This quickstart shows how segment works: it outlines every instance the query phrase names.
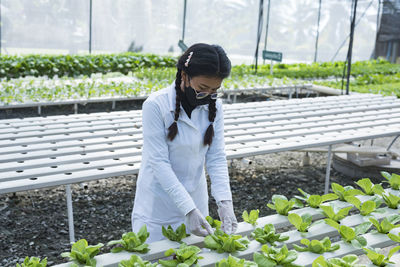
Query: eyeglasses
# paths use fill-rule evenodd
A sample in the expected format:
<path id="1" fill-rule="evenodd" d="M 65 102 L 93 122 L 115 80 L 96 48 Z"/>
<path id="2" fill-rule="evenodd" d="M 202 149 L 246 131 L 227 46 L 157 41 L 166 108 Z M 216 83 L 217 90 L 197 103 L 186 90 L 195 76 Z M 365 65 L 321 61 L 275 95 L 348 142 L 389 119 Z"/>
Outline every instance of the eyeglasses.
<path id="1" fill-rule="evenodd" d="M 190 86 L 194 91 L 196 95 L 196 99 L 203 99 L 209 95 L 211 99 L 216 100 L 217 98 L 222 96 L 224 94 L 220 93 L 213 93 L 203 92 L 199 92 L 192 87 Z M 190 77 L 189 79 L 189 84 L 190 82 Z"/>

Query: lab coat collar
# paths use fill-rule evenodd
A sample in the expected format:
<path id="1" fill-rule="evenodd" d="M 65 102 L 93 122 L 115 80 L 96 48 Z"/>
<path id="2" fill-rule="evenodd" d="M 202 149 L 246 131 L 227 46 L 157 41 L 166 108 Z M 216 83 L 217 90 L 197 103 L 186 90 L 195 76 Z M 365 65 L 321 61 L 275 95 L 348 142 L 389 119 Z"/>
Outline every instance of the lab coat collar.
<path id="1" fill-rule="evenodd" d="M 169 105 L 170 111 L 174 112 L 175 108 L 176 98 L 175 81 L 169 86 L 168 91 Z M 208 105 L 201 105 L 195 108 L 196 109 L 204 109 L 208 111 Z M 181 108 L 182 110 L 182 107 Z"/>

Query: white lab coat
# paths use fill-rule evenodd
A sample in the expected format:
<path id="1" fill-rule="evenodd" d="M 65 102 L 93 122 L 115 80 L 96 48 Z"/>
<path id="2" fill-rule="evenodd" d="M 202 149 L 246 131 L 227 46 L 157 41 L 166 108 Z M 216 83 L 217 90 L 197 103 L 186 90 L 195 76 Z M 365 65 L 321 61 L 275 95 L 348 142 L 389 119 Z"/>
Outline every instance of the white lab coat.
<path id="1" fill-rule="evenodd" d="M 208 199 L 207 184 L 204 166 L 206 166 L 211 182 L 211 193 L 216 201 L 232 200 L 224 143 L 223 116 L 222 103 L 218 99 L 216 105 L 217 111 L 214 123 L 214 136 L 211 146 L 203 146 L 205 132 L 210 123 L 208 119 L 208 105 L 201 105 L 192 110 L 191 120 L 181 106 L 178 122 L 178 133 L 173 141 L 167 140 L 168 128 L 173 122 L 176 99 L 175 82 L 171 86 L 151 94 L 144 103 L 142 111 L 143 139 L 142 159 L 136 187 L 136 192 L 132 214 L 132 227 L 134 232 L 138 231 L 145 223 L 150 234 L 148 242 L 152 242 L 164 239 L 161 232 L 161 226 L 171 225 L 174 229 L 185 222 L 185 215 L 194 208 L 198 208 L 204 216 L 208 216 Z"/>

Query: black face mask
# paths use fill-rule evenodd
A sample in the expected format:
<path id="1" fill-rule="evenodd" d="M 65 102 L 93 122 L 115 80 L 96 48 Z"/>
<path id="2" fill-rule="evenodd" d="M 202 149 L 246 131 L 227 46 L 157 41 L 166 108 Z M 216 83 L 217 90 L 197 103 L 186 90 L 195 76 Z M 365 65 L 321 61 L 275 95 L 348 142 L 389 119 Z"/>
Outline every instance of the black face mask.
<path id="1" fill-rule="evenodd" d="M 195 90 L 190 86 L 186 87 L 185 86 L 185 91 L 184 93 L 188 102 L 191 105 L 189 106 L 195 107 L 200 105 L 204 105 L 209 104 L 211 100 L 211 96 L 209 95 L 206 97 L 202 99 L 197 99 L 196 96 Z"/>

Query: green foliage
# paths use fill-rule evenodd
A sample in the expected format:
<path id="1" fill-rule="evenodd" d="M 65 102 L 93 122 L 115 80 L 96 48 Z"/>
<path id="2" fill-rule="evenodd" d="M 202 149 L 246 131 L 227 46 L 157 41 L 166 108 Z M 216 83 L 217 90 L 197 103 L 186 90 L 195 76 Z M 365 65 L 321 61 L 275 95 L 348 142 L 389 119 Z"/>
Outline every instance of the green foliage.
<path id="1" fill-rule="evenodd" d="M 146 225 L 143 225 L 137 234 L 133 232 L 124 233 L 121 239 L 119 240 L 113 240 L 107 243 L 107 246 L 110 246 L 114 245 L 119 244 L 123 247 L 116 247 L 110 250 L 114 253 L 119 252 L 124 250 L 126 251 L 133 252 L 146 253 L 149 251 L 148 246 L 145 242 L 149 236 Z"/>
<path id="2" fill-rule="evenodd" d="M 292 213 L 288 215 L 288 219 L 292 225 L 294 225 L 299 232 L 308 232 L 308 230 L 312 222 L 312 217 L 311 215 L 307 213 L 302 215 L 301 216 L 295 213 Z"/>
<path id="3" fill-rule="evenodd" d="M 397 209 L 397 208 L 400 203 L 400 197 L 397 196 L 390 193 L 388 194 L 382 194 L 382 197 L 387 206 L 392 209 Z"/>
<path id="4" fill-rule="evenodd" d="M 312 265 L 312 267 L 365 267 L 365 265 L 356 264 L 359 260 L 357 256 L 352 254 L 348 254 L 350 255 L 347 255 L 342 258 L 335 258 L 325 259 L 322 255 L 315 260 L 314 261 Z"/>
<path id="5" fill-rule="evenodd" d="M 182 239 L 187 237 L 190 235 L 186 233 L 186 228 L 185 224 L 181 224 L 174 232 L 173 228 L 169 225 L 166 229 L 163 225 L 162 228 L 162 232 L 163 236 L 172 241 L 179 242 L 181 242 Z"/>
<path id="6" fill-rule="evenodd" d="M 392 229 L 400 227 L 400 224 L 396 225 L 394 224 L 400 221 L 400 215 L 395 214 L 388 217 L 385 217 L 379 224 L 379 221 L 377 219 L 373 218 L 369 218 L 370 222 L 374 225 L 378 232 L 384 234 L 388 234 Z"/>
<path id="7" fill-rule="evenodd" d="M 385 266 L 388 264 L 395 264 L 395 262 L 391 262 L 390 259 L 393 255 L 395 253 L 400 250 L 400 246 L 398 246 L 393 248 L 389 251 L 388 256 L 385 257 L 385 255 L 381 254 L 377 251 L 373 249 L 364 248 L 362 249 L 366 252 L 367 256 L 375 266 Z"/>
<path id="8" fill-rule="evenodd" d="M 381 184 L 373 184 L 369 178 L 364 178 L 359 180 L 355 183 L 362 189 L 366 195 L 370 195 L 371 196 L 376 194 L 380 195 L 385 192 Z"/>
<path id="9" fill-rule="evenodd" d="M 268 203 L 267 206 L 272 209 L 277 211 L 277 213 L 282 215 L 287 216 L 289 211 L 294 207 L 300 208 L 301 206 L 302 208 L 302 204 L 297 201 L 297 200 L 293 198 L 290 200 L 288 200 L 285 196 L 281 195 L 273 195 L 272 198 L 272 203 Z"/>
<path id="10" fill-rule="evenodd" d="M 350 211 L 352 208 L 351 206 L 340 209 L 339 208 L 337 205 L 331 204 L 327 206 L 326 205 L 322 205 L 319 207 L 323 210 L 323 214 L 330 219 L 334 220 L 334 221 L 338 222 L 347 216 Z"/>
<path id="11" fill-rule="evenodd" d="M 282 242 L 287 240 L 290 238 L 287 236 L 280 236 L 282 235 L 275 232 L 275 228 L 273 224 L 267 224 L 262 228 L 257 228 L 251 233 L 251 237 L 255 239 L 257 241 L 262 244 L 264 244 L 268 243 L 275 246 L 275 242 Z"/>
<path id="12" fill-rule="evenodd" d="M 390 174 L 387 172 L 382 171 L 381 174 L 387 181 L 383 181 L 390 184 L 391 188 L 395 190 L 399 190 L 400 188 L 400 175 L 396 174 Z"/>
<path id="13" fill-rule="evenodd" d="M 155 267 L 159 264 L 155 263 L 150 263 L 152 262 L 142 260 L 140 256 L 136 255 L 132 255 L 129 260 L 122 260 L 118 265 L 118 267 Z"/>
<path id="14" fill-rule="evenodd" d="M 221 228 L 222 222 L 216 219 L 214 219 L 210 216 L 206 216 L 206 219 L 208 223 L 209 223 L 212 228 L 219 229 Z"/>
<path id="15" fill-rule="evenodd" d="M 47 258 L 46 258 L 41 261 L 40 258 L 34 257 L 26 257 L 24 260 L 24 262 L 20 264 L 18 263 L 17 262 L 16 267 L 46 267 L 47 265 Z"/>
<path id="16" fill-rule="evenodd" d="M 95 55 L 34 55 L 18 56 L 0 55 L 0 78 L 5 78 L 9 79 L 30 76 L 38 77 L 43 76 L 53 77 L 57 75 L 59 77 L 65 76 L 74 77 L 80 75 L 89 75 L 93 73 L 100 73 L 119 72 L 126 74 L 131 71 L 145 67 L 174 67 L 176 63 L 176 59 L 172 57 L 147 54 L 135 53 L 127 52 L 127 53 Z"/>
<path id="17" fill-rule="evenodd" d="M 247 238 L 240 235 L 229 235 L 224 232 L 219 228 L 217 228 L 214 233 L 205 237 L 204 240 L 205 247 L 210 249 L 215 250 L 219 253 L 227 252 L 232 253 L 238 251 L 242 251 L 247 249 L 250 242 Z"/>
<path id="18" fill-rule="evenodd" d="M 160 259 L 159 262 L 162 266 L 169 267 L 175 267 L 179 265 L 181 267 L 188 267 L 192 265 L 193 264 L 197 263 L 198 260 L 204 258 L 197 255 L 201 252 L 201 249 L 195 246 L 188 246 L 187 244 L 183 243 L 182 243 L 179 248 L 180 249 L 174 249 L 172 248 L 167 250 L 164 254 L 167 257 L 174 255 L 174 258 L 170 260 L 164 260 Z"/>
<path id="19" fill-rule="evenodd" d="M 259 211 L 258 209 L 256 210 L 252 210 L 251 209 L 250 214 L 246 211 L 248 210 L 243 211 L 242 217 L 244 221 L 248 223 L 253 225 L 253 226 L 257 225 L 257 220 L 259 216 Z"/>
<path id="20" fill-rule="evenodd" d="M 320 241 L 319 240 L 315 240 L 303 239 L 300 241 L 305 247 L 296 245 L 297 244 L 293 244 L 293 246 L 296 251 L 303 252 L 308 251 L 313 253 L 320 254 L 337 250 L 340 248 L 340 245 L 338 244 L 332 246 L 332 245 L 331 241 L 329 237 L 326 237 Z"/>
<path id="21" fill-rule="evenodd" d="M 308 206 L 312 207 L 313 208 L 317 208 L 323 203 L 327 201 L 334 200 L 338 198 L 339 197 L 335 194 L 329 193 L 330 194 L 320 195 L 311 195 L 303 191 L 302 189 L 298 188 L 298 189 L 303 196 L 295 196 L 296 198 L 306 202 Z"/>
<path id="22" fill-rule="evenodd" d="M 361 191 L 357 189 L 355 189 L 351 186 L 348 186 L 344 187 L 336 183 L 332 183 L 331 187 L 333 192 L 338 196 L 339 200 L 344 201 L 346 197 L 351 196 L 359 195 L 363 195 L 365 194 Z"/>
<path id="23" fill-rule="evenodd" d="M 399 231 L 398 235 L 396 235 L 392 233 L 388 233 L 388 237 L 395 242 L 400 243 L 400 233 Z"/>
<path id="24" fill-rule="evenodd" d="M 87 266 L 96 266 L 96 260 L 93 258 L 100 252 L 100 248 L 104 245 L 101 243 L 98 244 L 93 246 L 89 246 L 87 240 L 83 239 L 80 239 L 72 245 L 71 252 L 65 252 L 60 255 L 63 257 L 68 257 L 70 261 L 72 261 L 77 264 L 83 264 Z"/>
<path id="25" fill-rule="evenodd" d="M 368 222 L 366 222 L 362 223 L 354 228 L 343 225 L 340 225 L 336 222 L 330 219 L 325 219 L 325 222 L 329 225 L 337 229 L 342 238 L 343 241 L 350 243 L 355 247 L 358 248 L 365 247 L 367 244 L 367 240 L 363 237 L 359 235 L 361 235 L 368 231 L 368 230 L 372 225 L 372 223 Z"/>
<path id="26" fill-rule="evenodd" d="M 246 259 L 240 259 L 235 257 L 231 255 L 228 256 L 230 257 L 223 259 L 215 264 L 216 267 L 258 267 L 258 266 L 255 262 L 244 260 Z"/>
<path id="27" fill-rule="evenodd" d="M 381 205 L 382 201 L 379 197 L 374 197 L 370 200 L 366 201 L 362 203 L 357 197 L 353 196 L 348 196 L 344 198 L 347 202 L 353 205 L 359 210 L 361 215 L 364 216 L 368 215 L 373 212 Z"/>
<path id="28" fill-rule="evenodd" d="M 259 267 L 283 266 L 285 267 L 298 266 L 292 263 L 297 259 L 297 255 L 296 251 L 287 249 L 286 245 L 280 248 L 272 247 L 268 247 L 268 245 L 263 245 L 260 252 L 255 252 L 253 255 L 253 260 L 257 263 Z"/>

